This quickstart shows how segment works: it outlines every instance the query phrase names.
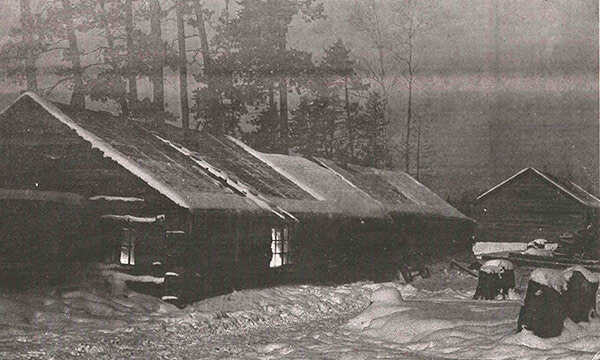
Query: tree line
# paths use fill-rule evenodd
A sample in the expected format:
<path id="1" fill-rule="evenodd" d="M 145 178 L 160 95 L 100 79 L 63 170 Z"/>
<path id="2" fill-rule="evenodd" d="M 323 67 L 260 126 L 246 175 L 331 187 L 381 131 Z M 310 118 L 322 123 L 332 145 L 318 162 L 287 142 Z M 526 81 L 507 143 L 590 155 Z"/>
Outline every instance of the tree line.
<path id="1" fill-rule="evenodd" d="M 396 17 L 392 27 L 381 18 L 385 11 L 377 0 L 355 1 L 349 23 L 372 48 L 375 58 L 359 60 L 343 40 L 338 39 L 329 45 L 320 60 L 307 51 L 291 48 L 287 42 L 292 19 L 299 18 L 306 22 L 322 21 L 326 16 L 323 5 L 315 0 L 226 0 L 219 10 L 209 10 L 203 0 L 58 0 L 49 1 L 19 0 L 20 22 L 11 30 L 10 37 L 0 48 L 0 69 L 6 78 L 25 85 L 27 89 L 45 94 L 66 88 L 71 92 L 71 106 L 85 107 L 86 99 L 109 103 L 122 114 L 152 120 L 156 127 L 164 126 L 166 119 L 176 119 L 167 110 L 165 103 L 166 71 L 177 74 L 181 122 L 187 136 L 195 130 L 230 135 L 243 139 L 261 151 L 285 153 L 294 152 L 376 167 L 390 167 L 392 146 L 403 152 L 405 170 L 419 169 L 425 149 L 421 135 L 425 116 L 419 116 L 413 105 L 413 86 L 418 65 L 414 51 L 420 22 L 412 13 L 413 5 L 410 0 L 395 5 L 392 12 Z M 403 113 L 390 106 L 392 88 L 399 85 L 389 79 L 389 73 L 404 74 L 403 88 L 408 94 Z M 404 135 L 402 143 L 392 145 L 388 132 L 391 122 L 403 123 Z M 152 85 L 152 98 L 140 99 L 138 88 L 141 80 Z M 175 28 L 176 38 L 170 39 L 164 35 L 166 27 Z M 41 89 L 39 78 L 54 79 L 51 85 Z M 44 67 L 42 59 L 56 59 L 57 66 Z M 296 105 L 290 109 L 290 96 L 294 97 Z"/>

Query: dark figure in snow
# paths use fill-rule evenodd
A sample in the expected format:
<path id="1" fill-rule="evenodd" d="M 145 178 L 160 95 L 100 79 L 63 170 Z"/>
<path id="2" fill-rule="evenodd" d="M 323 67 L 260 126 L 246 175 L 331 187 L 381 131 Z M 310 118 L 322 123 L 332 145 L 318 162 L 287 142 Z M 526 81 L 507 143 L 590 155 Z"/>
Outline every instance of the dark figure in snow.
<path id="1" fill-rule="evenodd" d="M 496 259 L 485 262 L 479 269 L 479 279 L 477 288 L 474 297 L 477 300 L 492 300 L 500 295 L 504 298 L 508 297 L 510 289 L 514 289 L 515 285 L 514 268 L 510 261 L 501 259 Z"/>
<path id="2" fill-rule="evenodd" d="M 567 306 L 567 315 L 573 322 L 578 323 L 582 321 L 589 322 L 591 318 L 596 317 L 596 295 L 598 288 L 598 277 L 582 267 L 577 266 L 566 270 L 562 273 L 567 282 L 567 290 L 564 295 Z"/>
<path id="3" fill-rule="evenodd" d="M 531 275 L 529 282 L 524 304 L 521 308 L 518 320 L 517 331 L 519 332 L 523 329 L 527 329 L 533 332 L 537 336 L 544 338 L 556 337 L 561 335 L 567 315 L 564 293 L 566 289 L 567 284 L 561 272 L 559 271 L 547 269 L 535 269 Z"/>

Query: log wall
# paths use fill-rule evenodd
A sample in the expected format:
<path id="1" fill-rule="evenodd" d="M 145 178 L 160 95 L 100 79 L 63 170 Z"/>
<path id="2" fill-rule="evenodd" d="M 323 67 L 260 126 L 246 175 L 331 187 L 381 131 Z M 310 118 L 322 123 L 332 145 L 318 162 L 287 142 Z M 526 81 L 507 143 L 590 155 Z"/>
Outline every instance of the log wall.
<path id="1" fill-rule="evenodd" d="M 472 208 L 472 217 L 478 221 L 477 241 L 492 242 L 529 242 L 538 238 L 543 238 L 553 242 L 558 242 L 559 236 L 566 232 L 574 232 L 585 226 L 587 209 L 580 203 L 562 192 L 548 182 L 532 173 L 528 173 L 508 183 L 475 203 Z"/>

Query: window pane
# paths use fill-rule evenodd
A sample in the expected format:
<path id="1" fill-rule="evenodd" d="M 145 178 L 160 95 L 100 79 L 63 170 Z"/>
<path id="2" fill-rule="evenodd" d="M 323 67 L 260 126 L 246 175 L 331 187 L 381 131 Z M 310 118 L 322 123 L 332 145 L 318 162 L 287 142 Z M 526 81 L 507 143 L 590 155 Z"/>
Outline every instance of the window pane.
<path id="1" fill-rule="evenodd" d="M 285 253 L 289 253 L 290 249 L 289 251 L 289 241 L 283 241 L 283 252 Z"/>
<path id="2" fill-rule="evenodd" d="M 125 247 L 127 246 L 121 248 L 120 261 L 121 264 L 129 264 L 129 247 Z"/>
<path id="3" fill-rule="evenodd" d="M 133 229 L 131 232 L 130 230 L 130 244 L 129 263 L 131 265 L 135 265 L 135 247 L 136 233 Z"/>

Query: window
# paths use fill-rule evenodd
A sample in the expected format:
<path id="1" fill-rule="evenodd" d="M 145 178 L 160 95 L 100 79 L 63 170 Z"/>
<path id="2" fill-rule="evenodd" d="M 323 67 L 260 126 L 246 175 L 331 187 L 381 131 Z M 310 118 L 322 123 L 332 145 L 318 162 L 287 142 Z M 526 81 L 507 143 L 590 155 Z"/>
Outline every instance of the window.
<path id="1" fill-rule="evenodd" d="M 121 247 L 120 258 L 120 263 L 124 265 L 135 265 L 135 244 L 136 234 L 135 229 L 127 228 L 123 228 L 122 231 Z"/>
<path id="2" fill-rule="evenodd" d="M 272 258 L 270 264 L 271 268 L 279 267 L 287 264 L 291 264 L 290 251 L 290 232 L 288 227 L 284 227 L 282 228 L 272 228 L 272 239 L 271 246 Z"/>

